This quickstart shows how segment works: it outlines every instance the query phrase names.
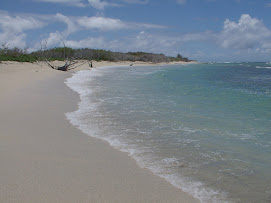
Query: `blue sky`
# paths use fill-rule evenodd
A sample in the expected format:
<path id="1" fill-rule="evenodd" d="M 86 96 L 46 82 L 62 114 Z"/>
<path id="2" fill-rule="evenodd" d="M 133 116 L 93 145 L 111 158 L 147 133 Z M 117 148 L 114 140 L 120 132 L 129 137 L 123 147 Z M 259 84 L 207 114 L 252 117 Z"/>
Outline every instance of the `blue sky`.
<path id="1" fill-rule="evenodd" d="M 169 56 L 175 56 L 179 53 L 191 59 L 202 61 L 271 61 L 271 0 L 1 0 L 0 7 L 0 45 L 5 44 L 10 47 L 29 48 L 30 51 L 40 49 L 41 43 L 49 48 L 62 46 L 62 39 L 67 46 L 75 48 L 91 48 L 125 52 L 132 51 L 140 51 L 158 53 L 162 53 Z"/>

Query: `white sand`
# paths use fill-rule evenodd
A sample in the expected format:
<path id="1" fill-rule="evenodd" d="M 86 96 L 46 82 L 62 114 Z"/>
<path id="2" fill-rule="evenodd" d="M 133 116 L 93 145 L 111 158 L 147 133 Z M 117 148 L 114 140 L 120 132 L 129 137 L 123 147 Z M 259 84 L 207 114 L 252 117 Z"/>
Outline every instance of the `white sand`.
<path id="1" fill-rule="evenodd" d="M 107 143 L 84 134 L 66 120 L 64 113 L 75 110 L 79 99 L 78 95 L 65 86 L 64 79 L 71 76 L 70 72 L 57 71 L 47 67 L 28 63 L 5 62 L 0 64 L 0 169 L 0 202 L 197 202 L 197 200 L 171 185 L 163 179 L 144 169 L 139 168 L 135 161 L 126 154 L 110 147 Z M 93 62 L 94 66 L 120 65 L 106 62 L 99 63 Z M 79 69 L 89 68 L 86 66 Z"/>

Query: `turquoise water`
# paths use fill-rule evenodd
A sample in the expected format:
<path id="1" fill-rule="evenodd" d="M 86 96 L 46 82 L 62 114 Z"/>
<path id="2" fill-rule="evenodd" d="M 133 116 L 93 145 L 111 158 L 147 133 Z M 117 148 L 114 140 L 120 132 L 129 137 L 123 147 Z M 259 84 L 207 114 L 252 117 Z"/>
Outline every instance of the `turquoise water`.
<path id="1" fill-rule="evenodd" d="M 164 178 L 177 187 L 205 202 L 271 202 L 271 196 L 271 70 L 271 63 L 222 63 L 220 64 L 200 64 L 142 67 L 107 67 L 78 72 L 71 78 L 66 81 L 67 85 L 80 94 L 81 100 L 78 110 L 67 114 L 67 118 L 84 132 L 91 136 L 108 141 L 112 146 L 129 153 L 141 167 L 150 169 L 154 173 Z"/>

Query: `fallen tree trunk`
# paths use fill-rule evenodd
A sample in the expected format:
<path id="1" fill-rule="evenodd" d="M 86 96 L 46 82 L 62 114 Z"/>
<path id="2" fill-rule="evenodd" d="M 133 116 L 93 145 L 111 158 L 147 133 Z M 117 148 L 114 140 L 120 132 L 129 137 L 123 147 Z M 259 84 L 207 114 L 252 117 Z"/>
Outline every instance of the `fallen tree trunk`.
<path id="1" fill-rule="evenodd" d="M 68 67 L 64 65 L 65 66 L 59 67 L 58 66 L 57 70 L 66 71 L 68 70 Z"/>
<path id="2" fill-rule="evenodd" d="M 46 59 L 47 64 L 53 69 L 62 71 L 66 71 L 74 69 L 87 63 L 91 64 L 92 66 L 92 63 L 88 61 L 71 61 L 67 60 L 65 64 L 66 65 L 60 66 L 55 66 L 47 60 Z M 77 66 L 75 65 L 78 64 Z"/>

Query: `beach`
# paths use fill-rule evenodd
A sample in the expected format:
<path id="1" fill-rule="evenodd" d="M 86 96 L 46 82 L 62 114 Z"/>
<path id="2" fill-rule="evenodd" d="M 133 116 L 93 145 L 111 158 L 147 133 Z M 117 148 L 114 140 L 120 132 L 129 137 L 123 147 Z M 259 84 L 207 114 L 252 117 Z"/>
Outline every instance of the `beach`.
<path id="1" fill-rule="evenodd" d="M 88 64 L 68 72 L 56 71 L 43 64 L 20 63 L 14 62 L 1 62 L 0 67 L 0 90 L 1 94 L 0 101 L 0 166 L 0 202 L 198 202 L 198 200 L 172 185 L 162 178 L 155 175 L 149 170 L 140 168 L 134 159 L 130 158 L 128 154 L 113 148 L 107 142 L 88 136 L 72 125 L 66 118 L 65 113 L 75 111 L 79 100 L 79 95 L 67 87 L 64 82 L 68 78 L 76 71 L 89 69 Z M 93 67 L 108 66 L 131 65 L 131 62 L 122 63 L 94 62 Z"/>

